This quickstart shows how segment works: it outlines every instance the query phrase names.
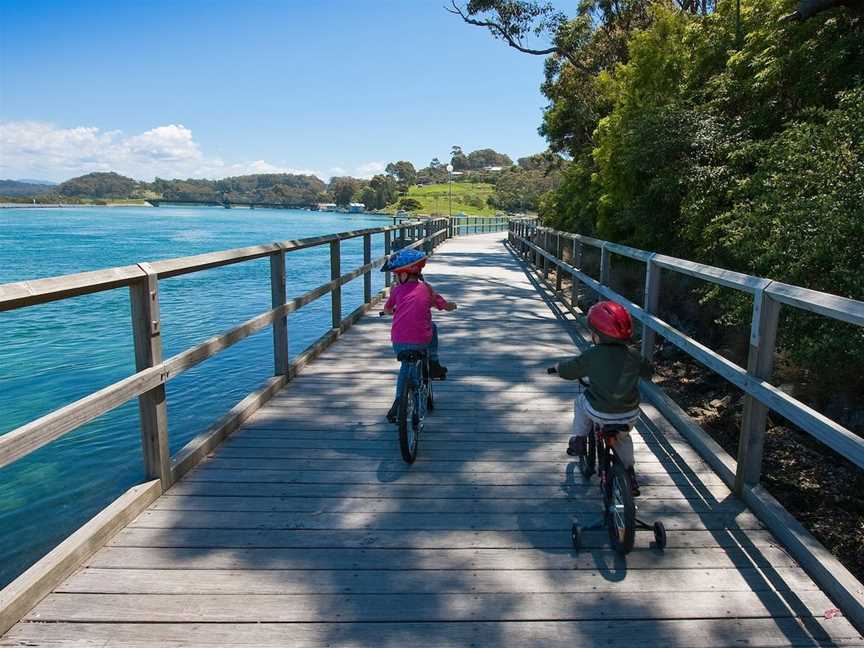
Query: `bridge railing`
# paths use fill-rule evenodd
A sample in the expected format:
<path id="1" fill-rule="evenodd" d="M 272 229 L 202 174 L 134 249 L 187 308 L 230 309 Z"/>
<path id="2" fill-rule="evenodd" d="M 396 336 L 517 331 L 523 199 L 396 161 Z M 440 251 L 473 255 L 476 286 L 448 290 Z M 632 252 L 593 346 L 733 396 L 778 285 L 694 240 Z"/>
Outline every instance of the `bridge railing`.
<path id="1" fill-rule="evenodd" d="M 448 236 L 452 237 L 462 235 L 507 231 L 511 218 L 506 216 L 497 216 L 491 217 L 462 215 L 459 215 L 445 218 L 448 228 Z M 397 215 L 396 220 L 398 221 L 401 217 Z M 421 217 L 422 218 L 433 218 L 431 217 Z"/>
<path id="2" fill-rule="evenodd" d="M 859 467 L 864 468 L 864 439 L 768 382 L 773 369 L 780 309 L 783 305 L 864 327 L 864 302 L 625 246 L 585 236 L 536 226 L 523 221 L 512 221 L 510 228 L 510 243 L 546 274 L 551 266 L 557 267 L 557 287 L 560 291 L 562 275 L 571 276 L 574 294 L 579 284 L 625 307 L 643 326 L 641 353 L 650 360 L 658 334 L 709 369 L 726 379 L 745 393 L 734 488 L 740 494 L 745 487 L 760 483 L 763 449 L 768 411 L 773 410 Z M 685 274 L 716 285 L 751 294 L 753 301 L 747 367 L 738 365 L 657 317 L 661 294 L 661 275 L 663 271 Z M 615 254 L 643 263 L 645 267 L 644 301 L 640 306 L 610 288 L 611 264 Z M 600 251 L 599 279 L 590 276 L 582 270 L 582 252 L 587 245 Z M 562 260 L 565 246 L 570 247 L 571 265 Z"/>
<path id="3" fill-rule="evenodd" d="M 0 469 L 136 397 L 139 401 L 140 427 L 145 468 L 149 480 L 159 480 L 163 491 L 234 430 L 304 366 L 356 322 L 381 294 L 372 295 L 372 271 L 383 265 L 392 248 L 394 233 L 407 242 L 406 247 L 431 251 L 451 234 L 447 219 L 431 219 L 317 237 L 280 242 L 62 276 L 0 285 L 0 312 L 8 311 L 127 286 L 130 292 L 131 320 L 135 353 L 136 373 L 0 436 Z M 272 308 L 228 330 L 165 360 L 162 354 L 159 284 L 163 279 L 263 258 L 270 259 L 270 288 Z M 273 331 L 274 376 L 172 457 L 169 450 L 165 383 L 269 325 Z M 287 300 L 285 264 L 286 255 L 299 250 L 329 245 L 331 280 L 296 298 Z M 293 360 L 289 358 L 287 316 L 328 293 L 332 301 L 332 328 Z M 363 275 L 364 281 L 364 304 L 346 317 L 342 316 L 341 286 Z M 363 265 L 343 274 L 341 267 L 340 246 L 344 240 L 363 239 Z M 385 256 L 372 260 L 372 236 L 383 235 Z M 385 272 L 385 285 L 390 286 L 390 274 Z"/>

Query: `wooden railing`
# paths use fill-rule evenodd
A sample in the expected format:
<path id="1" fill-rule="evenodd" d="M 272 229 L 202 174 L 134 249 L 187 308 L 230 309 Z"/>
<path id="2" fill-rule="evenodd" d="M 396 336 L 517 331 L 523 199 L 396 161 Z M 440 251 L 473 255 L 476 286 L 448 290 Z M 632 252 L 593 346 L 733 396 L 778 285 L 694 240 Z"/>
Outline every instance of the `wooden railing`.
<path id="1" fill-rule="evenodd" d="M 371 272 L 382 265 L 395 245 L 431 251 L 453 233 L 446 219 L 429 219 L 382 227 L 163 260 L 70 275 L 0 285 L 0 312 L 128 286 L 130 294 L 136 373 L 0 436 L 0 468 L 9 464 L 138 396 L 145 470 L 149 479 L 158 479 L 164 491 L 289 380 L 293 375 L 351 326 L 374 302 Z M 162 353 L 159 280 L 266 257 L 270 260 L 271 309 L 166 360 Z M 274 375 L 262 388 L 245 398 L 205 432 L 192 440 L 173 458 L 169 450 L 165 382 L 272 324 Z M 286 253 L 319 246 L 330 246 L 330 281 L 296 298 L 287 300 L 285 264 Z M 287 316 L 329 292 L 332 301 L 332 328 L 293 360 L 289 357 Z M 364 304 L 343 319 L 341 287 L 362 275 L 364 279 Z M 345 240 L 363 238 L 363 265 L 343 274 L 340 262 L 340 245 Z M 385 256 L 372 260 L 372 236 L 383 235 Z M 390 286 L 390 274 L 385 272 L 385 285 Z"/>
<path id="2" fill-rule="evenodd" d="M 445 219 L 448 225 L 448 235 L 451 236 L 486 233 L 502 231 L 506 231 L 511 218 L 503 216 L 486 217 L 463 215 L 465 216 L 454 216 Z M 397 221 L 402 217 L 396 216 Z"/>
<path id="3" fill-rule="evenodd" d="M 546 274 L 551 264 L 557 267 L 557 287 L 560 291 L 562 275 L 570 275 L 574 289 L 580 284 L 624 306 L 643 327 L 641 347 L 643 357 L 652 358 L 656 334 L 660 335 L 706 367 L 722 376 L 746 394 L 739 443 L 735 486 L 739 493 L 744 487 L 758 484 L 760 479 L 767 412 L 772 409 L 859 467 L 864 468 L 864 439 L 771 384 L 768 380 L 772 372 L 780 307 L 785 305 L 858 326 L 864 325 L 864 302 L 637 249 L 580 235 L 539 227 L 520 221 L 513 221 L 510 230 L 510 242 Z M 688 275 L 710 283 L 748 293 L 753 297 L 749 354 L 746 368 L 739 366 L 656 316 L 660 300 L 660 278 L 664 270 Z M 609 284 L 613 254 L 645 263 L 644 304 L 637 305 L 610 288 Z M 600 279 L 589 277 L 581 268 L 582 251 L 586 245 L 600 250 Z M 564 245 L 571 246 L 571 265 L 563 261 Z"/>

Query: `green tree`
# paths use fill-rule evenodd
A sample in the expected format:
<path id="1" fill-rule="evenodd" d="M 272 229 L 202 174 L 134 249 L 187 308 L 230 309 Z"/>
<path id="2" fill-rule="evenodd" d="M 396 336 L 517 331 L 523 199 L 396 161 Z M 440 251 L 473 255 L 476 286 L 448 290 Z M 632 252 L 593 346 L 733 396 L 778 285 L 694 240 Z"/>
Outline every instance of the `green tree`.
<path id="1" fill-rule="evenodd" d="M 351 202 L 355 194 L 360 188 L 359 183 L 352 178 L 345 177 L 331 179 L 330 189 L 337 205 L 346 206 Z"/>
<path id="2" fill-rule="evenodd" d="M 400 191 L 407 191 L 408 187 L 416 183 L 417 173 L 413 164 L 408 161 L 400 161 L 393 163 L 389 163 L 385 169 L 386 173 L 397 180 Z"/>
<path id="3" fill-rule="evenodd" d="M 398 209 L 408 211 L 417 211 L 422 208 L 422 204 L 417 200 L 413 198 L 402 198 L 399 202 Z"/>

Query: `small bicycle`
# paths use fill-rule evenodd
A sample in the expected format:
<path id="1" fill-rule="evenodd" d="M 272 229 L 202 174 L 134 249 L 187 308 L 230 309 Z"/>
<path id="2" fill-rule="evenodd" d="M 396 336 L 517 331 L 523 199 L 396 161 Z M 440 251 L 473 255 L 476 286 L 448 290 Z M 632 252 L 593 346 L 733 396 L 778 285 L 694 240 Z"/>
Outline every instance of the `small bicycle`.
<path id="1" fill-rule="evenodd" d="M 626 424 L 603 424 L 594 422 L 592 432 L 588 437 L 586 457 L 581 458 L 581 472 L 587 482 L 596 471 L 599 477 L 604 506 L 604 512 L 599 520 L 593 524 L 584 527 L 574 521 L 571 528 L 571 540 L 575 549 L 581 549 L 583 531 L 607 527 L 612 548 L 620 554 L 625 555 L 631 551 L 634 545 L 636 530 L 653 530 L 656 547 L 663 550 L 667 543 L 667 535 L 663 522 L 658 520 L 651 524 L 644 521 L 636 515 L 637 508 L 633 494 L 633 485 L 629 476 L 615 449 L 618 434 L 630 430 L 631 426 Z M 547 368 L 548 373 L 553 374 L 557 373 L 556 367 Z"/>
<path id="2" fill-rule="evenodd" d="M 408 364 L 406 376 L 398 401 L 397 421 L 400 449 L 403 459 L 406 463 L 413 464 L 417 456 L 419 438 L 423 430 L 427 413 L 434 410 L 434 398 L 428 352 L 424 350 L 408 350 L 398 353 L 397 360 L 403 364 Z M 378 316 L 382 317 L 386 314 L 381 311 Z"/>

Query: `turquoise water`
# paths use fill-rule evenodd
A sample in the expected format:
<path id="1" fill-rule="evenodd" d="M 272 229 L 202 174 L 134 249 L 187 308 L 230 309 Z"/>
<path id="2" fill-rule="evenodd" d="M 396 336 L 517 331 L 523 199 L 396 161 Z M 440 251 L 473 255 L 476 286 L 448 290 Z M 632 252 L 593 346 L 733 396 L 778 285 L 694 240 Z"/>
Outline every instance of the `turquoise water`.
<path id="1" fill-rule="evenodd" d="M 50 276 L 389 224 L 389 218 L 287 210 L 200 208 L 131 208 L 0 209 L 0 283 Z M 137 405 L 133 400 L 0 471 L 0 587 L 4 586 L 122 492 L 143 479 Z M 135 372 L 128 289 L 124 288 L 0 314 L 0 435 Z M 163 348 L 167 358 L 270 308 L 269 260 L 265 258 L 160 281 Z M 271 328 L 267 328 L 167 383 L 170 442 L 173 454 L 273 373 Z M 289 297 L 297 296 L 329 280 L 329 245 L 288 254 L 286 268 Z M 325 296 L 289 316 L 289 348 L 293 357 L 330 328 L 330 297 Z M 362 265 L 362 238 L 342 243 L 342 273 Z M 343 287 L 343 316 L 361 304 L 363 283 L 361 277 Z M 373 236 L 373 258 L 383 254 L 383 235 Z M 374 272 L 373 290 L 383 287 L 383 273 Z"/>

